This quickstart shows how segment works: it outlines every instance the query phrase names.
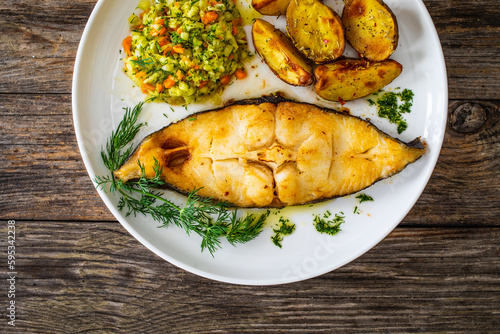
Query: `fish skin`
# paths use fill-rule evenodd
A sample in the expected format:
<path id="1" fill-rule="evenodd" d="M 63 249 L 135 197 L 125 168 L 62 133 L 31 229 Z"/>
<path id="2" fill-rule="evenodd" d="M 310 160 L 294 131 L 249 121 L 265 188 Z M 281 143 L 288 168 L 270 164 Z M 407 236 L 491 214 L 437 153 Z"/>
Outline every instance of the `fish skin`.
<path id="1" fill-rule="evenodd" d="M 360 118 L 310 104 L 290 101 L 278 96 L 267 96 L 257 99 L 236 101 L 225 107 L 202 112 L 170 125 L 146 137 L 126 162 L 115 172 L 115 176 L 124 181 L 138 178 L 142 174 L 137 161 L 144 163 L 147 178 L 153 176 L 155 158 L 162 166 L 162 176 L 169 188 L 185 194 L 194 189 L 200 188 L 199 195 L 229 202 L 238 207 L 280 207 L 306 204 L 352 194 L 368 187 L 374 183 L 398 173 L 425 153 L 425 147 L 418 138 L 410 143 L 404 143 L 382 132 L 369 122 Z"/>

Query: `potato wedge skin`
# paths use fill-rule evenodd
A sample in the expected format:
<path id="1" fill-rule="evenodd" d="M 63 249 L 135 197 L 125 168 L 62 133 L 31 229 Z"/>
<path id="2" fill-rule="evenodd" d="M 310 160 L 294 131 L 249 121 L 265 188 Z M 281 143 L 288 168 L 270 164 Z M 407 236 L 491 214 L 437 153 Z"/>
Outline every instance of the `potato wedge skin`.
<path id="1" fill-rule="evenodd" d="M 327 100 L 336 101 L 348 101 L 363 97 L 375 92 L 387 85 L 402 73 L 402 65 L 394 60 L 387 60 L 379 62 L 370 62 L 359 59 L 344 59 L 333 63 L 318 66 L 315 71 L 316 83 L 315 88 L 317 95 Z"/>
<path id="2" fill-rule="evenodd" d="M 330 8 L 317 0 L 294 0 L 289 3 L 286 15 L 286 23 L 288 33 L 297 49 L 310 59 L 319 64 L 333 61 L 339 58 L 345 50 L 345 35 L 340 16 Z"/>
<path id="3" fill-rule="evenodd" d="M 289 84 L 296 86 L 306 86 L 312 84 L 314 80 L 313 70 L 307 59 L 298 52 L 286 35 L 281 32 L 268 22 L 260 19 L 256 19 L 252 27 L 252 38 L 256 50 L 270 68 L 280 79 Z"/>
<path id="4" fill-rule="evenodd" d="M 251 6 L 258 12 L 263 15 L 276 16 L 281 15 L 285 15 L 289 4 L 291 0 L 252 0 Z"/>
<path id="5" fill-rule="evenodd" d="M 396 17 L 390 8 L 382 0 L 347 0 L 342 13 L 342 22 L 346 30 L 346 38 L 349 43 L 359 54 L 362 58 L 372 61 L 381 61 L 387 59 L 396 50 L 399 36 L 398 31 L 398 25 Z"/>

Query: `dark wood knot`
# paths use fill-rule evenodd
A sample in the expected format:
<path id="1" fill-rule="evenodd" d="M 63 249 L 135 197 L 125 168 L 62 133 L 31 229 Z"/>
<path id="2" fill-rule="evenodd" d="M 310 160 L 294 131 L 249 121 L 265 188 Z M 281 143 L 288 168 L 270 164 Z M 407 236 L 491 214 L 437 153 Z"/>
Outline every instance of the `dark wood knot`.
<path id="1" fill-rule="evenodd" d="M 477 131 L 483 127 L 487 120 L 487 113 L 485 109 L 480 105 L 476 103 L 465 103 L 456 108 L 452 113 L 450 122 L 453 129 L 458 132 L 465 133 L 469 133 Z"/>

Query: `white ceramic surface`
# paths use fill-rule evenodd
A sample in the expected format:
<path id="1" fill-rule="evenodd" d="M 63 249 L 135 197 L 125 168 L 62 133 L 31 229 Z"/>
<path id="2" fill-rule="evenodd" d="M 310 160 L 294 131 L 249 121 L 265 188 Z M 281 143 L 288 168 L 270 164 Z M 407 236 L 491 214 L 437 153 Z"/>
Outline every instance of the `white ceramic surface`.
<path id="1" fill-rule="evenodd" d="M 368 118 L 383 131 L 404 141 L 409 141 L 419 136 L 426 141 L 428 149 L 425 155 L 398 175 L 378 183 L 362 192 L 374 197 L 374 201 L 360 204 L 354 195 L 310 206 L 282 209 L 279 215 L 271 214 L 270 227 L 277 223 L 281 215 L 296 223 L 296 232 L 284 239 L 282 250 L 271 242 L 272 229 L 268 226 L 257 239 L 249 243 L 233 247 L 224 241 L 222 249 L 217 251 L 214 258 L 206 251 L 200 252 L 200 239 L 196 236 L 189 237 L 180 229 L 174 226 L 167 229 L 158 228 L 158 224 L 147 217 L 126 217 L 117 208 L 117 198 L 102 191 L 98 191 L 110 211 L 131 234 L 156 254 L 175 265 L 203 277 L 231 283 L 257 285 L 279 284 L 293 282 L 317 276 L 333 270 L 355 259 L 370 249 L 391 232 L 414 205 L 430 178 L 439 154 L 444 134 L 448 102 L 445 66 L 440 42 L 428 12 L 420 0 L 386 0 L 399 21 L 400 37 L 398 48 L 391 58 L 400 62 L 404 66 L 403 73 L 385 89 L 410 88 L 415 95 L 411 114 L 406 115 L 409 129 L 398 136 L 395 125 L 377 117 L 375 107 L 369 107 L 365 99 L 349 102 L 345 106 L 355 115 Z M 81 154 L 90 177 L 108 174 L 100 159 L 100 150 L 123 115 L 123 106 L 132 107 L 145 97 L 121 71 L 120 53 L 121 41 L 128 33 L 128 17 L 135 10 L 138 0 L 100 0 L 93 11 L 83 34 L 76 59 L 73 82 L 73 112 L 75 129 Z M 249 74 L 247 79 L 236 82 L 225 91 L 223 99 L 237 99 L 254 97 L 280 90 L 291 98 L 339 109 L 339 104 L 318 100 L 311 87 L 299 88 L 288 86 L 275 77 L 257 55 L 247 67 Z M 213 108 L 217 105 L 190 105 L 187 110 L 181 107 L 170 108 L 167 104 L 151 103 L 146 105 L 140 120 L 148 122 L 148 126 L 139 133 L 137 141 L 152 132 L 195 111 Z M 343 212 L 346 218 L 341 232 L 334 236 L 319 234 L 312 225 L 313 214 L 322 214 L 327 210 L 333 213 Z M 284 28 L 284 18 L 263 17 L 280 28 Z M 328 4 L 340 14 L 344 2 L 326 0 Z M 165 192 L 172 200 L 181 203 L 184 199 L 175 193 Z M 357 55 L 348 47 L 345 54 L 352 57 Z M 242 15 L 249 15 L 249 10 L 242 10 Z M 356 205 L 360 214 L 353 213 Z"/>

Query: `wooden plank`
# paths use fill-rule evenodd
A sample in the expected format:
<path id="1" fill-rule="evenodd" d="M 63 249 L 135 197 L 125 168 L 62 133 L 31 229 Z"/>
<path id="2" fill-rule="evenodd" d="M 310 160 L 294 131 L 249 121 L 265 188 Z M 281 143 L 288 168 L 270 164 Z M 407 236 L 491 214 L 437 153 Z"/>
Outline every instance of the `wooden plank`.
<path id="1" fill-rule="evenodd" d="M 84 167 L 77 144 L 73 126 L 71 110 L 71 95 L 0 95 L 0 131 L 2 135 L 0 139 L 0 149 L 3 158 L 0 163 L 0 183 L 2 187 L 0 191 L 0 216 L 6 219 L 39 219 L 43 217 L 66 219 L 114 220 L 114 218 L 101 201 Z"/>
<path id="2" fill-rule="evenodd" d="M 423 194 L 404 222 L 410 224 L 415 220 L 421 225 L 433 224 L 454 225 L 494 225 L 498 226 L 500 214 L 500 158 L 500 115 L 498 103 L 478 102 L 471 102 L 472 105 L 482 106 L 486 117 L 480 121 L 482 125 L 475 131 L 462 133 L 455 130 L 453 121 L 448 123 L 442 148 L 439 159 L 433 174 Z M 449 118 L 451 120 L 454 112 L 464 105 L 461 101 L 450 101 L 449 108 Z"/>
<path id="3" fill-rule="evenodd" d="M 0 160 L 0 182 L 2 186 L 0 193 L 0 217 L 7 219 L 54 219 L 55 211 L 59 220 L 115 220 L 101 201 L 83 166 L 72 127 L 70 95 L 30 95 L 26 94 L 12 95 L 0 95 L 0 149 L 4 158 Z M 413 225 L 471 225 L 496 226 L 500 224 L 498 217 L 500 205 L 500 124 L 497 104 L 482 102 L 488 112 L 488 122 L 476 133 L 460 133 L 448 126 L 441 155 L 432 178 L 420 199 L 403 223 Z M 458 101 L 450 103 L 450 114 L 462 103 Z"/>
<path id="4" fill-rule="evenodd" d="M 497 42 L 500 38 L 500 26 L 497 18 L 500 14 L 500 8 L 495 1 L 470 1 L 466 2 L 458 0 L 423 0 L 432 18 L 440 39 L 446 61 L 449 83 L 450 99 L 499 99 L 500 96 L 498 86 L 500 82 L 500 46 Z"/>
<path id="5" fill-rule="evenodd" d="M 70 2 L 58 0 L 34 1 L 18 1 L 0 0 L 0 8 L 3 14 L 0 22 L 1 40 L 0 46 L 2 73 L 0 80 L 0 93 L 70 93 L 74 60 L 80 38 L 87 20 L 96 1 L 92 0 L 83 0 Z M 500 35 L 499 21 L 500 9 L 495 3 L 489 0 L 462 1 L 458 0 L 447 1 L 433 0 L 426 0 L 425 4 L 428 8 L 436 26 L 443 47 L 449 79 L 449 93 L 451 99 L 500 99 L 500 46 L 498 42 Z"/>
<path id="6" fill-rule="evenodd" d="M 18 251 L 16 289 L 16 304 L 18 308 L 18 321 L 14 333 L 34 332 L 39 333 L 86 332 L 99 333 L 122 331 L 147 333 L 167 331 L 171 333 L 325 333 L 340 332 L 363 333 L 406 333 L 413 332 L 494 333 L 499 325 L 500 285 L 500 228 L 398 228 L 376 247 L 350 264 L 317 278 L 281 286 L 256 287 L 231 285 L 197 277 L 162 260 L 138 243 L 117 223 L 93 222 L 39 221 L 31 222 L 19 220 L 16 224 L 16 243 Z M 0 248 L 6 249 L 6 238 L 0 238 Z M 0 233 L 6 236 L 6 228 L 3 224 Z"/>
<path id="7" fill-rule="evenodd" d="M 74 60 L 83 29 L 96 2 L 95 0 L 82 0 L 69 2 L 60 0 L 32 1 L 18 1 L 0 0 L 0 9 L 2 16 L 0 23 L 0 46 L 2 74 L 0 81 L 0 93 L 31 93 L 35 92 L 52 93 L 70 93 Z"/>

